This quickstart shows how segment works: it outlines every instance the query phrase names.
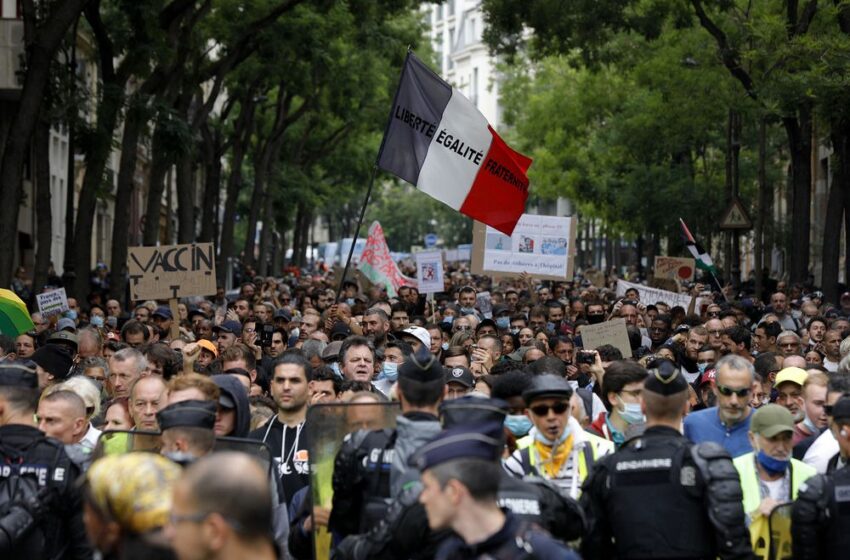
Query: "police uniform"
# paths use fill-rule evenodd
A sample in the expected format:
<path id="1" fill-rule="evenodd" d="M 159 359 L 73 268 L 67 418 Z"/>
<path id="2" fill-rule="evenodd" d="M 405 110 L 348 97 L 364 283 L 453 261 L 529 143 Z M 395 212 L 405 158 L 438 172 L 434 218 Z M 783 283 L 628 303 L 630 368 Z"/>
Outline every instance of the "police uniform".
<path id="1" fill-rule="evenodd" d="M 846 557 L 850 546 L 850 468 L 845 464 L 830 474 L 813 476 L 800 486 L 798 497 L 792 507 L 792 538 L 793 558 L 798 559 L 833 559 Z M 844 425 L 850 423 L 850 398 L 842 397 L 833 407 L 833 421 L 842 420 Z"/>
<path id="2" fill-rule="evenodd" d="M 414 410 L 397 417 L 396 428 L 370 431 L 362 430 L 347 435 L 335 459 L 332 482 L 333 488 L 332 511 L 328 526 L 339 536 L 363 533 L 376 526 L 386 515 L 393 498 L 401 494 L 406 484 L 417 480 L 408 465 L 408 459 L 417 449 L 440 431 L 441 427 L 436 415 Z M 410 357 L 399 368 L 399 378 L 426 383 L 438 380 L 444 381 L 444 369 L 426 350 L 421 353 Z"/>
<path id="3" fill-rule="evenodd" d="M 730 456 L 720 445 L 709 443 L 694 446 L 678 430 L 662 425 L 654 425 L 650 422 L 643 435 L 629 441 L 617 452 L 600 460 L 590 478 L 586 481 L 581 501 L 588 519 L 589 531 L 582 543 L 582 554 L 589 558 L 753 558 L 742 503 L 741 486 Z M 669 397 L 687 391 L 687 380 L 669 360 L 659 360 L 647 379 L 643 391 Z"/>
<path id="4" fill-rule="evenodd" d="M 500 529 L 481 542 L 467 543 L 459 535 L 453 534 L 443 541 L 434 556 L 435 560 L 470 560 L 474 559 L 501 560 L 527 559 L 550 560 L 567 560 L 578 559 L 577 555 L 536 524 L 520 519 L 508 510 L 503 509 L 504 523 Z M 419 469 L 423 472 L 448 462 L 461 459 L 475 459 L 498 462 L 504 448 L 502 423 L 490 423 L 476 426 L 464 426 L 443 431 L 417 453 L 415 460 Z"/>
<path id="5" fill-rule="evenodd" d="M 0 427 L 0 542 L 0 557 L 11 559 L 79 559 L 92 557 L 82 519 L 82 505 L 81 496 L 75 482 L 80 473 L 78 468 L 68 457 L 62 444 L 31 425 L 19 424 L 7 424 Z M 11 387 L 24 391 L 38 392 L 38 379 L 35 371 L 22 366 L 12 365 L 0 368 L 0 386 Z"/>
<path id="6" fill-rule="evenodd" d="M 418 501 L 422 486 L 418 481 L 410 485 L 391 502 L 383 519 L 367 533 L 347 536 L 338 547 L 334 558 L 338 560 L 351 560 L 413 558 L 433 558 L 437 545 L 451 534 L 447 531 L 433 532 L 429 530 L 424 508 Z M 509 512 L 519 521 L 539 525 L 564 542 L 579 539 L 584 530 L 584 515 L 576 501 L 562 495 L 555 486 L 543 479 L 531 477 L 523 481 L 503 472 L 500 482 L 497 498 L 498 505 Z M 458 399 L 443 402 L 440 408 L 441 418 L 444 427 L 468 426 L 495 422 L 502 426 L 509 406 L 503 401 L 475 396 L 465 396 Z"/>

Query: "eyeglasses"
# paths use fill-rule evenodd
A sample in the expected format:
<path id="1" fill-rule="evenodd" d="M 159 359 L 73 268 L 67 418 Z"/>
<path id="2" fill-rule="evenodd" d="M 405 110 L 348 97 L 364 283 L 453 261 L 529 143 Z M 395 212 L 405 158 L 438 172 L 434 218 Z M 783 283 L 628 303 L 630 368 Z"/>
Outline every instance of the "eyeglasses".
<path id="1" fill-rule="evenodd" d="M 458 325 L 455 329 L 455 330 L 460 331 L 466 331 L 471 330 L 471 326 L 465 325 Z"/>
<path id="2" fill-rule="evenodd" d="M 717 329 L 719 330 L 710 330 L 706 331 L 711 335 L 720 336 L 725 332 L 722 330 L 721 330 Z"/>
<path id="3" fill-rule="evenodd" d="M 556 415 L 564 414 L 568 410 L 569 406 L 569 402 L 560 402 L 551 406 L 547 405 L 539 405 L 529 408 L 536 416 L 547 416 L 551 409 Z"/>
<path id="4" fill-rule="evenodd" d="M 717 384 L 716 386 L 719 392 L 723 395 L 728 397 L 734 394 L 739 397 L 743 398 L 748 396 L 750 394 L 751 388 L 747 387 L 739 389 L 735 389 L 728 387 L 724 385 Z"/>
<path id="5" fill-rule="evenodd" d="M 720 316 L 720 312 L 707 312 L 706 315 L 708 317 L 718 317 Z"/>

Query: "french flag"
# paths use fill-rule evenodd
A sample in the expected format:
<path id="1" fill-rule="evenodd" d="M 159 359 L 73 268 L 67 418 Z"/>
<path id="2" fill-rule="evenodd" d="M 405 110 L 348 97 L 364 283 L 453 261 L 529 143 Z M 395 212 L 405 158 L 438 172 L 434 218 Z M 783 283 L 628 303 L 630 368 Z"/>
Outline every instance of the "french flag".
<path id="1" fill-rule="evenodd" d="M 533 160 L 510 148 L 469 100 L 437 75 L 412 53 L 408 53 L 378 157 L 379 167 L 414 185 L 420 190 L 458 211 L 510 236 L 525 209 L 529 183 L 526 173 Z"/>

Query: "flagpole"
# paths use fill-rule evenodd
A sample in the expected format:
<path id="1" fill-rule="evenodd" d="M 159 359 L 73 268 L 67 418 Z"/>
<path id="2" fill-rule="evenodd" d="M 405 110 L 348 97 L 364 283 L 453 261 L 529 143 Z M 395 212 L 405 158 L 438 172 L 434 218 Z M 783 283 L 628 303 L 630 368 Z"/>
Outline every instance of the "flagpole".
<path id="1" fill-rule="evenodd" d="M 373 167 L 365 198 L 361 210 L 355 231 L 342 275 L 337 292 L 337 298 L 342 293 L 343 287 L 353 255 L 355 247 L 370 198 L 371 193 L 377 172 L 378 167 L 376 162 Z"/>

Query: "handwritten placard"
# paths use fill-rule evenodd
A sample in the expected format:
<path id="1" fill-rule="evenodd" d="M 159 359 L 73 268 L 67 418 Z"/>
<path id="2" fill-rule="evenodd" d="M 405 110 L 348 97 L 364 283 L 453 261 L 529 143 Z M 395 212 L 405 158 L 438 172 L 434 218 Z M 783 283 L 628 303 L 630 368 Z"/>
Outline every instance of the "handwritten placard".
<path id="1" fill-rule="evenodd" d="M 695 270 L 695 260 L 692 258 L 685 258 L 662 256 L 655 256 L 654 278 L 669 278 L 681 281 L 690 281 L 693 279 Z"/>
<path id="2" fill-rule="evenodd" d="M 616 293 L 617 297 L 621 297 L 625 296 L 626 291 L 630 289 L 636 289 L 639 295 L 640 302 L 646 305 L 654 304 L 661 302 L 666 304 L 671 307 L 680 306 L 687 310 L 691 300 L 691 295 L 677 293 L 661 289 L 649 287 L 620 280 L 617 283 Z M 698 298 L 696 309 L 700 309 L 702 305 L 710 303 L 710 298 Z"/>
<path id="3" fill-rule="evenodd" d="M 64 288 L 60 288 L 43 293 L 37 295 L 37 306 L 43 318 L 46 318 L 63 313 L 69 310 L 69 307 L 66 292 Z"/>
<path id="4" fill-rule="evenodd" d="M 149 247 L 130 247 L 127 264 L 130 284 L 130 296 L 132 300 L 162 299 L 210 295 L 216 293 L 215 258 L 214 249 L 211 243 L 192 244 Z"/>
<path id="5" fill-rule="evenodd" d="M 627 329 L 625 320 L 621 318 L 611 320 L 592 325 L 589 324 L 581 326 L 580 333 L 583 347 L 587 350 L 592 350 L 604 345 L 609 344 L 619 349 L 625 359 L 632 357 L 632 351 L 629 342 Z"/>

